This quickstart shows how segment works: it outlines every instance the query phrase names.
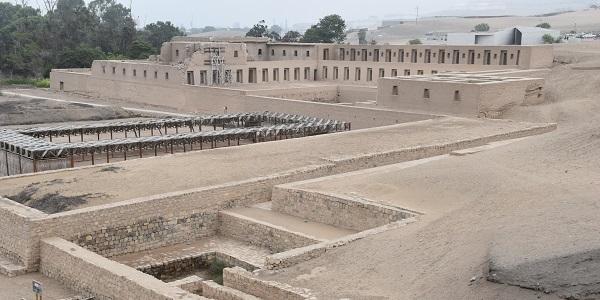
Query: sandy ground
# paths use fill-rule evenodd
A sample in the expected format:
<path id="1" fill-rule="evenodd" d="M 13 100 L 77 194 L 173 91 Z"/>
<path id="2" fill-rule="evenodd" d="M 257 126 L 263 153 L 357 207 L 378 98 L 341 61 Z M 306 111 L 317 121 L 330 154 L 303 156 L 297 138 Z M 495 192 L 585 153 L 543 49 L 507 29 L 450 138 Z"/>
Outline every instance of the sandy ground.
<path id="1" fill-rule="evenodd" d="M 129 118 L 138 117 L 138 114 L 130 112 L 118 107 L 96 107 L 84 104 L 63 103 L 45 100 L 35 99 L 28 99 L 0 94 L 0 126 L 15 125 L 22 125 L 44 123 L 71 122 L 72 121 L 91 121 Z"/>
<path id="2" fill-rule="evenodd" d="M 99 195 L 90 198 L 87 203 L 82 203 L 78 208 L 117 202 L 135 198 L 209 186 L 277 174 L 311 166 L 328 164 L 336 160 L 373 153 L 377 153 L 426 145 L 434 145 L 516 131 L 539 126 L 534 124 L 499 120 L 477 120 L 447 117 L 443 118 L 376 128 L 265 143 L 179 154 L 117 163 L 118 169 L 107 172 L 102 165 L 94 167 L 21 177 L 0 179 L 0 195 L 11 197 L 32 186 L 36 188 L 33 198 L 55 193 L 69 197 L 79 197 L 83 195 Z M 156 180 L 143 180 L 152 177 Z"/>
<path id="3" fill-rule="evenodd" d="M 344 295 L 382 297 L 386 299 L 521 299 L 552 298 L 557 296 L 486 282 L 484 278 L 491 252 L 498 252 L 503 261 L 517 263 L 559 256 L 600 247 L 599 225 L 600 161 L 600 105 L 597 91 L 600 81 L 598 72 L 573 70 L 570 65 L 557 65 L 548 76 L 548 88 L 555 97 L 543 105 L 516 108 L 511 114 L 513 118 L 559 122 L 559 129 L 551 133 L 525 139 L 505 146 L 474 154 L 454 156 L 407 169 L 396 169 L 392 166 L 331 181 L 312 184 L 311 188 L 342 193 L 357 194 L 375 201 L 390 203 L 426 213 L 421 219 L 405 228 L 381 234 L 332 251 L 319 258 L 288 269 L 274 276 L 265 276 L 317 291 L 325 298 Z M 584 47 L 560 47 L 560 54 L 570 56 L 578 64 L 595 65 L 600 59 L 598 45 Z"/>
<path id="4" fill-rule="evenodd" d="M 44 276 L 38 273 L 31 273 L 28 274 L 12 278 L 5 277 L 4 275 L 0 275 L 0 299 L 5 300 L 35 299 L 35 295 L 32 291 L 32 281 L 34 280 L 43 284 L 43 299 L 54 300 L 77 296 L 78 294 L 74 292 L 55 280 Z"/>
<path id="5" fill-rule="evenodd" d="M 369 32 L 368 38 L 375 38 L 379 44 L 388 43 L 406 43 L 409 39 L 416 38 L 423 38 L 426 33 L 431 32 L 470 32 L 476 24 L 485 23 L 490 24 L 490 31 L 495 31 L 514 26 L 535 26 L 541 23 L 546 22 L 550 23 L 553 29 L 568 32 L 575 29 L 579 32 L 588 31 L 596 31 L 600 30 L 600 10 L 583 10 L 546 17 L 525 17 L 521 16 L 515 17 L 473 18 L 446 17 L 428 18 L 419 19 L 418 25 L 413 22 L 406 22 L 400 25 L 396 25 L 386 28 Z M 349 36 L 350 41 L 358 41 L 355 33 Z"/>

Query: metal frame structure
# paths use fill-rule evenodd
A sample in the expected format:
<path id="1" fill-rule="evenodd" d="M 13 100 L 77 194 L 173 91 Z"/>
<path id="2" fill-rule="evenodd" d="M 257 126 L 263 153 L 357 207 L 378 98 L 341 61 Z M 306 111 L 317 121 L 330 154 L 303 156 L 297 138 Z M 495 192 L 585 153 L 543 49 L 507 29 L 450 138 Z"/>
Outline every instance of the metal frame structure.
<path id="1" fill-rule="evenodd" d="M 210 53 L 211 77 L 211 81 L 212 85 L 227 85 L 231 83 L 231 71 L 227 72 L 226 69 L 225 59 L 221 52 L 225 51 L 225 47 L 208 47 L 204 49 L 204 53 Z"/>
<path id="2" fill-rule="evenodd" d="M 173 146 L 183 147 L 183 151 L 194 150 L 195 144 L 201 151 L 206 143 L 210 143 L 210 147 L 214 148 L 218 143 L 227 141 L 227 145 L 231 147 L 232 142 L 239 145 L 241 140 L 245 139 L 257 142 L 329 133 L 350 130 L 352 124 L 344 122 L 282 113 L 266 112 L 262 113 L 243 113 L 182 118 L 155 119 L 121 122 L 110 122 L 93 124 L 73 125 L 16 130 L 0 129 L 0 149 L 34 161 L 45 160 L 70 158 L 73 168 L 75 155 L 90 155 L 94 165 L 95 154 L 105 153 L 107 162 L 110 162 L 110 153 L 122 152 L 127 160 L 127 152 L 137 151 L 142 158 L 144 151 L 153 150 L 155 157 L 164 146 L 165 152 L 174 152 Z M 68 136 L 70 141 L 71 135 L 81 135 L 82 142 L 60 144 L 46 141 L 42 138 L 51 137 Z M 112 139 L 112 132 L 126 132 L 135 131 L 135 137 L 129 138 Z M 83 135 L 98 134 L 98 141 L 83 141 Z M 100 133 L 111 133 L 111 140 L 100 140 Z M 152 136 L 141 137 L 141 130 L 148 130 L 152 131 Z M 203 126 L 213 126 L 214 131 L 201 131 Z M 189 132 L 178 133 L 178 128 L 189 128 Z M 176 134 L 167 134 L 168 128 L 175 128 Z M 267 122 L 268 126 L 251 126 Z M 155 136 L 153 130 L 158 130 L 160 135 Z M 215 130 L 218 125 L 223 130 Z M 197 125 L 199 131 L 194 130 Z M 161 132 L 164 128 L 165 134 Z"/>

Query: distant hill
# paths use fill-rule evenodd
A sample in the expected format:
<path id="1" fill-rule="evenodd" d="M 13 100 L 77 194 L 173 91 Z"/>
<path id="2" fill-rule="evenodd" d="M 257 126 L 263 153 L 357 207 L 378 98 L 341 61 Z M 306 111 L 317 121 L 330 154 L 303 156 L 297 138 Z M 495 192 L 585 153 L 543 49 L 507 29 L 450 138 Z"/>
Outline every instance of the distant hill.
<path id="1" fill-rule="evenodd" d="M 423 38 L 427 32 L 468 32 L 472 30 L 476 24 L 482 23 L 486 23 L 490 25 L 490 31 L 498 30 L 513 26 L 534 26 L 543 22 L 547 22 L 551 24 L 552 28 L 565 32 L 573 30 L 582 31 L 600 31 L 600 9 L 587 9 L 577 11 L 545 14 L 536 16 L 493 16 L 443 17 L 430 17 L 419 19 L 417 24 L 414 20 L 404 22 L 403 24 L 395 25 L 369 32 L 368 40 L 373 38 L 379 43 L 405 43 L 409 40 L 415 38 Z M 357 40 L 356 34 L 349 35 L 349 41 L 356 42 Z"/>

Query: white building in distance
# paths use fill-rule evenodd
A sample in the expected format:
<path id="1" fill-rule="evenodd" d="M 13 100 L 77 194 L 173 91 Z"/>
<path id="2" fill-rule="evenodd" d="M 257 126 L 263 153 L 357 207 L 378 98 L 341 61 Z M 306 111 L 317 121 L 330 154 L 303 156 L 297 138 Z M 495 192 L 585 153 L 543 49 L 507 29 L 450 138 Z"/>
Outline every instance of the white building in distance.
<path id="1" fill-rule="evenodd" d="M 535 27 L 522 27 L 513 27 L 495 32 L 480 32 L 458 33 L 448 33 L 447 38 L 447 44 L 450 45 L 529 45 L 544 44 L 543 36 L 547 34 L 551 35 L 555 39 L 560 38 L 560 31 Z"/>

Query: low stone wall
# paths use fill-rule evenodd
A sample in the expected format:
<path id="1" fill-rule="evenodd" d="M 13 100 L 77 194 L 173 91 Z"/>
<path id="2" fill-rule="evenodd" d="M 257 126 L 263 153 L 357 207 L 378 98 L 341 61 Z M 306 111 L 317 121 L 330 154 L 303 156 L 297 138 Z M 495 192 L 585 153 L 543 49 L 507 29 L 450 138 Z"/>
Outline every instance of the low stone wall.
<path id="1" fill-rule="evenodd" d="M 416 213 L 377 203 L 356 197 L 340 196 L 314 191 L 292 188 L 291 186 L 301 185 L 302 182 L 292 184 L 274 187 L 272 198 L 272 210 L 305 219 L 334 226 L 353 230 L 362 231 L 414 216 Z"/>
<path id="2" fill-rule="evenodd" d="M 226 286 L 260 298 L 266 300 L 279 300 L 283 299 L 290 300 L 317 299 L 311 296 L 310 292 L 304 289 L 295 288 L 286 284 L 270 281 L 261 280 L 253 277 L 251 273 L 240 268 L 225 268 L 223 274 L 224 285 Z"/>
<path id="3" fill-rule="evenodd" d="M 241 267 L 247 270 L 252 271 L 258 268 L 258 267 L 226 254 L 218 252 L 207 252 L 199 255 L 187 256 L 165 260 L 157 263 L 153 263 L 150 265 L 145 265 L 137 267 L 136 269 L 144 273 L 164 281 L 182 277 L 198 270 L 209 268 L 211 264 L 216 260 L 223 262 L 228 267 Z"/>
<path id="4" fill-rule="evenodd" d="M 15 263 L 23 265 L 27 270 L 32 271 L 37 268 L 37 259 L 35 253 L 35 246 L 36 240 L 33 235 L 34 219 L 45 217 L 45 214 L 36 210 L 20 204 L 8 199 L 0 197 L 0 255 L 9 259 Z"/>
<path id="5" fill-rule="evenodd" d="M 44 275 L 57 280 L 70 288 L 87 296 L 93 296 L 97 300 L 122 299 L 145 299 L 149 300 L 192 299 L 199 300 L 207 298 L 192 294 L 176 287 L 172 287 L 149 275 L 144 274 L 131 268 L 107 259 L 60 238 L 50 238 L 41 241 L 41 259 L 40 270 Z"/>
<path id="6" fill-rule="evenodd" d="M 202 212 L 189 215 L 182 215 L 170 218 L 166 216 L 151 216 L 147 218 L 120 225 L 108 225 L 91 232 L 83 233 L 78 234 L 70 240 L 87 249 L 108 257 L 124 253 L 136 252 L 139 249 L 150 247 L 151 248 L 159 246 L 167 239 L 182 240 L 182 233 L 190 234 L 191 237 L 201 237 L 213 235 L 216 231 L 215 225 L 217 216 L 215 212 Z"/>
<path id="7" fill-rule="evenodd" d="M 219 234 L 250 243 L 250 244 L 270 249 L 273 252 L 280 252 L 321 242 L 319 239 L 300 233 L 290 231 L 284 228 L 269 224 L 230 212 L 219 212 Z"/>
<path id="8" fill-rule="evenodd" d="M 297 264 L 306 261 L 316 258 L 333 249 L 343 246 L 360 239 L 387 231 L 404 227 L 406 225 L 416 221 L 416 218 L 409 218 L 378 227 L 334 240 L 311 245 L 305 247 L 293 249 L 288 251 L 275 254 L 266 258 L 265 268 L 272 270 L 286 268 Z"/>
<path id="9" fill-rule="evenodd" d="M 208 298 L 218 300 L 260 300 L 259 298 L 249 295 L 237 290 L 224 286 L 218 284 L 212 281 L 204 281 L 202 285 L 202 295 Z"/>
<path id="10" fill-rule="evenodd" d="M 167 283 L 168 287 L 169 286 L 180 288 L 191 293 L 197 294 L 201 294 L 202 292 L 202 287 L 204 279 L 194 275 L 191 276 L 187 277 L 179 280 Z"/>

